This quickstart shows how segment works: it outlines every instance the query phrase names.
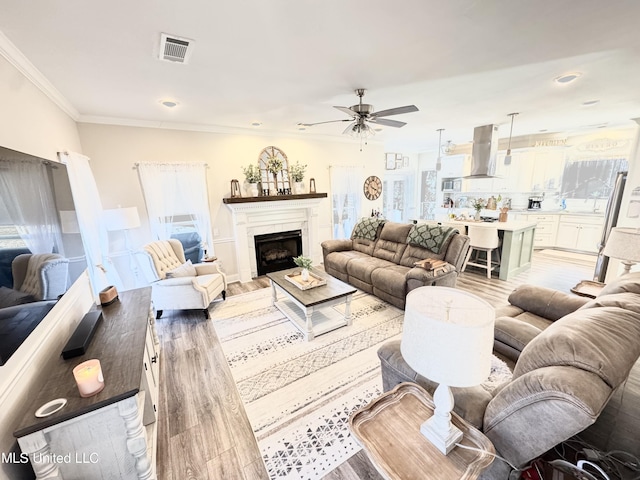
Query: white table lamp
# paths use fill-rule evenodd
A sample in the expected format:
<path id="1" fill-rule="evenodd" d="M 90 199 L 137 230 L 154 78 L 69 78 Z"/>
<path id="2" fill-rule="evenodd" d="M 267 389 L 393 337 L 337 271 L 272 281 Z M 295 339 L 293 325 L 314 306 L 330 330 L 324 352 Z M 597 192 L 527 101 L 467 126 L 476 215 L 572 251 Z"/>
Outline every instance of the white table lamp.
<path id="1" fill-rule="evenodd" d="M 448 454 L 462 438 L 462 432 L 451 423 L 451 411 L 455 402 L 449 387 L 467 387 L 477 385 L 486 380 L 490 374 L 494 335 L 494 309 L 490 304 L 474 295 L 454 288 L 428 286 L 415 289 L 407 295 L 401 349 L 404 359 L 416 372 L 439 384 L 434 394 L 435 411 L 433 416 L 421 425 L 420 431 L 443 453 Z"/>
<path id="2" fill-rule="evenodd" d="M 607 256 L 621 260 L 624 267 L 623 275 L 629 273 L 631 266 L 640 261 L 640 228 L 630 228 L 616 227 L 611 230 L 604 249 L 603 254 Z"/>

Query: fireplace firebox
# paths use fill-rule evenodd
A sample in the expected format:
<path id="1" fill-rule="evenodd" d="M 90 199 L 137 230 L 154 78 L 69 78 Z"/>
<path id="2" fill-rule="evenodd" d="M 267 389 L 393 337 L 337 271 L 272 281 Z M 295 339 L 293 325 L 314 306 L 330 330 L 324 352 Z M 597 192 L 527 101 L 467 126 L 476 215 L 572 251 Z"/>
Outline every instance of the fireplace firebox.
<path id="1" fill-rule="evenodd" d="M 258 275 L 264 275 L 268 273 L 295 267 L 293 258 L 302 255 L 302 234 L 301 230 L 288 231 L 254 236 L 257 268 Z"/>

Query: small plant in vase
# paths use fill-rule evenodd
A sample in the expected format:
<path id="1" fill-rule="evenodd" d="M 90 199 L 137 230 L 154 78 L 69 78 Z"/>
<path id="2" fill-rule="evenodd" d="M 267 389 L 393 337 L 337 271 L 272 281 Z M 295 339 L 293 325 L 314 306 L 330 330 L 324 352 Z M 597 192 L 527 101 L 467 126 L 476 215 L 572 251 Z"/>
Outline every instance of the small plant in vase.
<path id="1" fill-rule="evenodd" d="M 307 166 L 306 164 L 302 165 L 297 161 L 295 165 L 290 165 L 290 172 L 291 180 L 294 184 L 295 189 L 294 193 L 301 194 L 305 193 L 303 181 Z"/>
<path id="2" fill-rule="evenodd" d="M 261 173 L 258 165 L 251 164 L 247 167 L 242 167 L 246 182 L 250 185 L 250 189 L 254 197 L 258 196 L 258 188 L 257 184 L 261 179 Z"/>
<path id="3" fill-rule="evenodd" d="M 486 205 L 486 200 L 482 198 L 476 198 L 478 199 L 474 199 L 472 205 L 475 210 L 475 220 L 478 221 L 480 220 L 480 212 Z"/>
<path id="4" fill-rule="evenodd" d="M 312 259 L 308 257 L 302 256 L 297 257 L 293 258 L 295 265 L 302 268 L 301 275 L 302 281 L 309 281 L 309 271 L 312 266 Z"/>

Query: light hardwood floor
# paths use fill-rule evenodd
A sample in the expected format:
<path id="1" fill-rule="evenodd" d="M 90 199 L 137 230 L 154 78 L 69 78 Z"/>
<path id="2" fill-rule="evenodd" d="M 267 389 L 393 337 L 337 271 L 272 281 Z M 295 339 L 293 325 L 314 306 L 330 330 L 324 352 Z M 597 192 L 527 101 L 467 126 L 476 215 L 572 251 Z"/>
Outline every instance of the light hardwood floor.
<path id="1" fill-rule="evenodd" d="M 204 480 L 267 479 L 268 475 L 264 466 L 252 431 L 212 323 L 199 312 L 167 311 L 157 323 L 161 344 L 160 386 L 157 464 L 159 480 Z M 531 269 L 506 282 L 493 278 L 488 280 L 483 273 L 465 272 L 458 278 L 457 287 L 482 296 L 495 306 L 506 304 L 509 293 L 520 284 L 531 283 L 568 292 L 578 281 L 591 279 L 595 262 L 587 263 L 573 259 L 536 252 Z M 331 480 L 381 479 L 364 454 L 360 452 L 324 478 Z M 268 281 L 265 276 L 248 283 L 229 285 L 227 293 L 233 295 L 267 287 Z"/>

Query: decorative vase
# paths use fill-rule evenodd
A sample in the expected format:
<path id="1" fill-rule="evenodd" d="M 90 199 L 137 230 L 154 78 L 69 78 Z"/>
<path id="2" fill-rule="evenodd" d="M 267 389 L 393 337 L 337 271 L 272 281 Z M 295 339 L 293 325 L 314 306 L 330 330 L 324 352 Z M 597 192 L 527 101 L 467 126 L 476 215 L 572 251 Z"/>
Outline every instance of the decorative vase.
<path id="1" fill-rule="evenodd" d="M 278 194 L 278 184 L 277 173 L 273 173 L 274 187 L 274 191 L 275 189 L 276 194 Z"/>
<path id="2" fill-rule="evenodd" d="M 306 193 L 305 190 L 305 186 L 304 182 L 300 181 L 301 182 L 294 182 L 294 193 L 297 194 L 302 194 Z"/>
<path id="3" fill-rule="evenodd" d="M 475 221 L 479 221 L 481 220 L 480 215 L 480 210 L 477 210 L 475 214 L 475 218 L 474 216 Z"/>
<path id="4" fill-rule="evenodd" d="M 309 270 L 305 268 L 303 268 L 301 272 L 301 279 L 306 282 L 309 281 L 310 273 L 309 275 Z"/>
<path id="5" fill-rule="evenodd" d="M 259 191 L 258 184 L 256 183 L 250 183 L 249 186 L 249 191 L 252 197 L 258 197 L 259 195 Z"/>

